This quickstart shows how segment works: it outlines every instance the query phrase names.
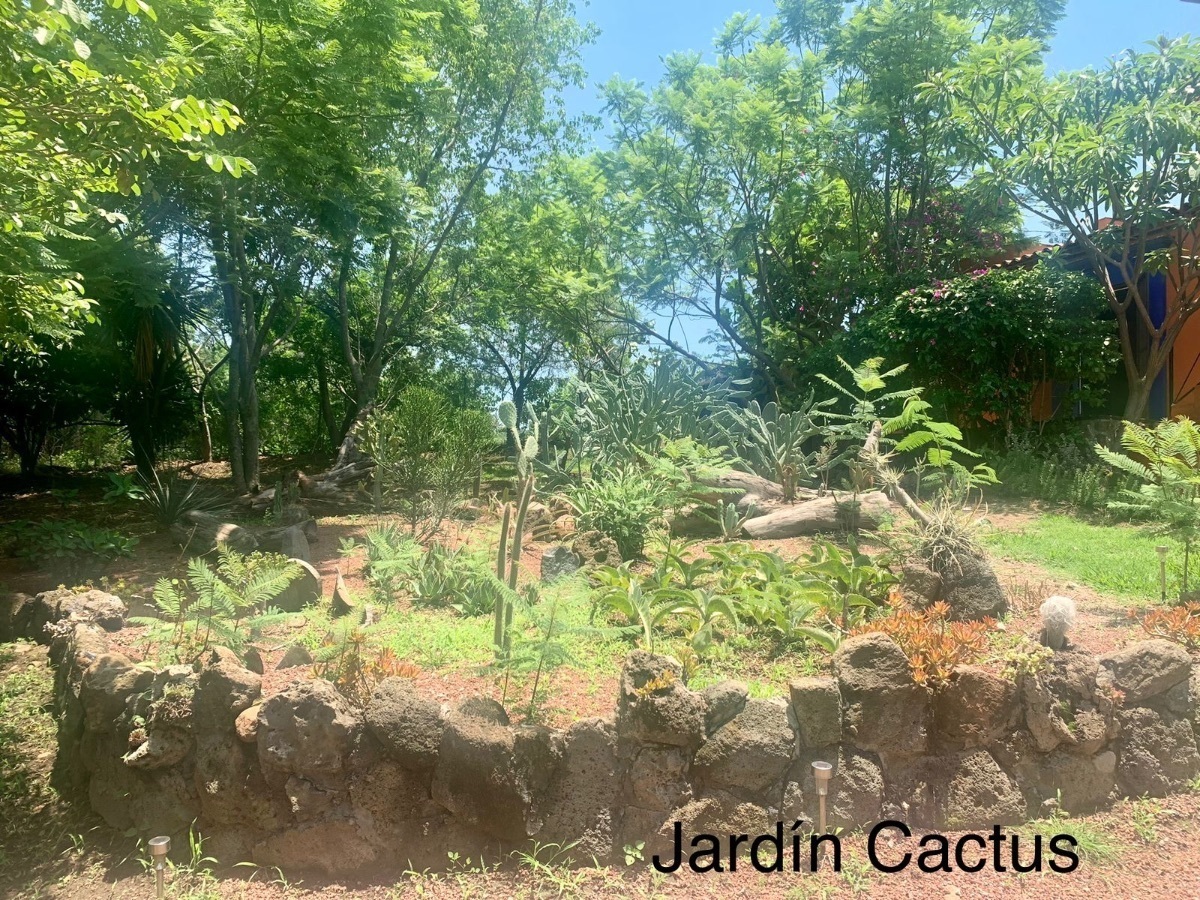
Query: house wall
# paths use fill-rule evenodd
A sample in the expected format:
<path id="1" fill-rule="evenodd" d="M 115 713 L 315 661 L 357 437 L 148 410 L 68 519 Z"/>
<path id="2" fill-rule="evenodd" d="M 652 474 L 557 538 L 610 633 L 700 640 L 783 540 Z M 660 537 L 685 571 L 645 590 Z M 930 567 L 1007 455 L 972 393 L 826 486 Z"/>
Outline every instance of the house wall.
<path id="1" fill-rule="evenodd" d="M 1172 401 L 1170 411 L 1171 416 L 1183 415 L 1200 421 L 1200 315 L 1195 315 L 1187 322 L 1177 338 L 1172 353 L 1170 365 Z M 1177 302 L 1174 278 L 1169 278 L 1167 286 L 1168 308 L 1174 308 Z M 1194 245 L 1194 239 L 1187 243 Z"/>

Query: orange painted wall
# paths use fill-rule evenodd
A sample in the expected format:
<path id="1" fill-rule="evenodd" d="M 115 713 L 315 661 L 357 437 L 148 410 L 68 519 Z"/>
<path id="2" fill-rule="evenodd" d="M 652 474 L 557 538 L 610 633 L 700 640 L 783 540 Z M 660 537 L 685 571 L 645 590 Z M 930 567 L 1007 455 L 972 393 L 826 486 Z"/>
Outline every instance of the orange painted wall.
<path id="1" fill-rule="evenodd" d="M 1200 420 L 1200 314 L 1195 314 L 1187 321 L 1176 339 L 1170 362 L 1170 391 L 1171 401 L 1170 414 L 1174 416 L 1185 415 L 1195 420 Z M 1173 278 L 1168 278 L 1167 289 L 1168 310 L 1176 304 L 1176 290 Z M 1187 242 L 1190 251 L 1196 241 L 1190 238 Z"/>
<path id="2" fill-rule="evenodd" d="M 1171 364 L 1171 416 L 1185 415 L 1195 420 L 1200 420 L 1200 315 L 1194 315 L 1187 322 L 1177 338 L 1172 351 Z M 1168 294 L 1168 302 L 1173 302 L 1173 297 Z"/>

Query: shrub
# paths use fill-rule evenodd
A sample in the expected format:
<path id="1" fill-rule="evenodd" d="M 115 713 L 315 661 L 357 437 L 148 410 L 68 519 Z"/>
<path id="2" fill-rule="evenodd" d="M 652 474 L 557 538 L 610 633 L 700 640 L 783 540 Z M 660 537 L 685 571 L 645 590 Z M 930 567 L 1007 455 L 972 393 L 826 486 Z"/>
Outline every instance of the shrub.
<path id="1" fill-rule="evenodd" d="M 589 477 L 568 493 L 569 500 L 576 511 L 577 525 L 580 531 L 596 530 L 612 539 L 625 560 L 642 556 L 649 534 L 656 528 L 664 524 L 666 513 L 680 503 L 679 486 L 629 464 L 597 478 Z"/>
<path id="2" fill-rule="evenodd" d="M 424 538 L 436 533 L 454 502 L 467 490 L 469 482 L 478 475 L 485 457 L 498 443 L 499 435 L 490 416 L 482 411 L 455 409 L 442 394 L 424 387 L 414 386 L 407 389 L 392 403 L 377 410 L 368 421 L 364 435 L 364 449 L 376 462 L 373 486 L 377 508 L 382 508 L 385 499 L 397 503 L 413 535 Z"/>
<path id="3" fill-rule="evenodd" d="M 125 536 L 114 530 L 93 526 L 74 520 L 46 520 L 36 523 L 19 521 L 6 524 L 0 533 L 7 552 L 32 561 L 42 566 L 59 562 L 66 566 L 66 577 L 73 579 L 87 573 L 94 564 L 132 555 L 138 539 Z"/>
<path id="4" fill-rule="evenodd" d="M 142 485 L 139 495 L 132 498 L 147 503 L 158 526 L 167 528 L 181 521 L 184 515 L 190 512 L 216 513 L 224 509 L 227 505 L 210 487 L 194 480 L 186 481 L 172 475 L 162 479 L 157 472 L 152 472 L 152 478 L 141 478 Z"/>
<path id="5" fill-rule="evenodd" d="M 222 544 L 218 549 L 218 563 L 215 571 L 202 557 L 189 560 L 186 586 L 175 579 L 159 579 L 153 594 L 159 617 L 133 617 L 133 624 L 147 626 L 147 642 L 168 644 L 175 658 L 182 662 L 192 662 L 217 643 L 238 653 L 267 626 L 282 620 L 284 615 L 269 606 L 301 572 L 299 566 L 281 555 L 258 553 L 243 555 Z"/>
<path id="6" fill-rule="evenodd" d="M 1104 464 L 1090 446 L 1082 446 L 1077 438 L 1065 435 L 1047 441 L 1027 433 L 1014 433 L 1006 439 L 1004 452 L 995 462 L 1002 493 L 1009 496 L 1034 498 L 1053 503 L 1065 503 L 1083 510 L 1103 509 L 1123 491 L 1133 486 L 1133 479 L 1111 466 Z"/>
<path id="7" fill-rule="evenodd" d="M 708 556 L 690 560 L 685 558 L 686 547 L 669 547 L 660 565 L 646 576 L 631 572 L 629 563 L 618 568 L 602 567 L 592 575 L 598 590 L 596 607 L 608 607 L 630 620 L 646 646 L 652 649 L 661 633 L 683 635 L 693 653 L 704 654 L 717 639 L 729 636 L 743 625 L 764 630 L 782 643 L 805 641 L 833 651 L 847 631 L 870 617 L 884 602 L 896 578 L 854 547 L 844 551 L 828 543 L 819 543 L 806 561 L 787 562 L 774 553 L 757 550 L 743 543 L 710 547 Z"/>
<path id="8" fill-rule="evenodd" d="M 558 467 L 580 469 L 584 463 L 597 468 L 617 467 L 636 461 L 644 455 L 658 456 L 666 442 L 678 438 L 692 438 L 701 443 L 708 442 L 719 432 L 712 413 L 723 409 L 731 392 L 724 386 L 710 383 L 688 362 L 666 354 L 642 369 L 635 366 L 620 375 L 599 374 L 585 383 L 572 383 L 550 410 L 548 434 Z"/>
<path id="9" fill-rule="evenodd" d="M 393 527 L 368 530 L 366 537 L 368 556 L 366 575 L 377 600 L 386 607 L 391 607 L 397 594 L 403 592 L 409 596 L 414 606 L 435 606 L 449 607 L 466 616 L 486 615 L 491 612 L 504 587 L 491 570 L 490 560 L 486 555 L 472 552 L 464 548 L 449 549 L 439 544 L 432 545 L 427 551 L 407 533 Z"/>
<path id="10" fill-rule="evenodd" d="M 386 643 L 391 630 L 377 626 L 367 627 L 354 622 L 344 620 L 326 634 L 314 655 L 314 676 L 330 681 L 344 696 L 359 705 L 365 705 L 379 682 L 388 677 L 412 678 L 421 673 L 420 668 L 412 663 L 400 660 Z"/>
<path id="11" fill-rule="evenodd" d="M 1126 421 L 1120 442 L 1125 453 L 1116 452 L 1097 444 L 1094 450 L 1104 461 L 1140 482 L 1138 488 L 1121 491 L 1120 499 L 1109 502 L 1109 507 L 1152 522 L 1150 530 L 1184 541 L 1182 592 L 1188 591 L 1190 548 L 1200 531 L 1200 428 L 1186 416 L 1164 421 L 1151 428 Z"/>
<path id="12" fill-rule="evenodd" d="M 632 623 L 647 650 L 654 651 L 659 633 L 670 630 L 683 632 L 698 654 L 711 646 L 718 623 L 731 630 L 738 626 L 738 617 L 731 600 L 706 588 L 683 588 L 674 586 L 669 579 L 658 581 L 631 573 L 628 562 L 618 567 L 601 567 L 592 576 L 599 589 L 595 603 L 596 608 L 604 607 L 622 615 Z"/>
<path id="13" fill-rule="evenodd" d="M 1156 608 L 1148 611 L 1139 617 L 1136 611 L 1131 610 L 1130 615 L 1139 618 L 1140 625 L 1149 635 L 1177 642 L 1191 650 L 1200 650 L 1200 603 L 1190 603 L 1170 608 Z"/>
<path id="14" fill-rule="evenodd" d="M 940 410 L 980 426 L 990 423 L 1007 428 L 1030 423 L 1034 387 L 1047 379 L 1074 386 L 1064 402 L 1100 400 L 1108 378 L 1120 356 L 1111 321 L 1104 320 L 1105 299 L 1095 279 L 1043 265 L 1025 271 L 985 270 L 906 292 L 871 316 L 868 328 L 903 357 L 916 381 L 927 386 L 926 396 Z"/>
<path id="15" fill-rule="evenodd" d="M 951 622 L 948 618 L 951 609 L 944 603 L 935 603 L 923 610 L 916 610 L 903 601 L 898 594 L 891 602 L 892 614 L 860 625 L 853 633 L 860 634 L 876 632 L 885 634 L 892 638 L 907 656 L 913 679 L 917 684 L 936 690 L 945 687 L 957 666 L 973 663 L 987 647 L 987 633 L 994 623 L 991 619 L 975 622 Z"/>

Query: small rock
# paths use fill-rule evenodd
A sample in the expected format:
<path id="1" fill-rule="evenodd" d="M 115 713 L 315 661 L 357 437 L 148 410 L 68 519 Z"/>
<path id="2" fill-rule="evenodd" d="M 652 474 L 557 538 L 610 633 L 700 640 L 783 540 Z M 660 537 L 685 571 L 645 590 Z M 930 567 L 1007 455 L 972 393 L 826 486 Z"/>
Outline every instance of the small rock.
<path id="1" fill-rule="evenodd" d="M 792 681 L 790 687 L 791 708 L 795 719 L 797 737 L 802 747 L 819 747 L 839 743 L 842 735 L 841 700 L 836 679 L 827 677 L 801 677 Z"/>
<path id="2" fill-rule="evenodd" d="M 212 731 L 227 730 L 232 720 L 242 711 L 258 702 L 261 695 L 261 676 L 250 671 L 233 652 L 223 647 L 213 647 L 202 660 L 193 706 L 198 729 Z"/>
<path id="3" fill-rule="evenodd" d="M 457 706 L 456 712 L 460 715 L 484 720 L 493 724 L 506 726 L 510 724 L 510 719 L 502 704 L 490 697 L 484 696 L 475 696 L 466 699 Z"/>
<path id="4" fill-rule="evenodd" d="M 617 716 L 618 735 L 642 742 L 697 748 L 705 738 L 706 703 L 701 695 L 688 689 L 682 681 L 682 666 L 673 658 L 635 649 L 627 658 L 621 674 Z"/>
<path id="5" fill-rule="evenodd" d="M 455 507 L 453 513 L 454 517 L 461 520 L 472 521 L 480 519 L 483 515 L 486 508 L 482 500 L 475 498 L 468 498 L 458 503 Z"/>
<path id="6" fill-rule="evenodd" d="M 1097 771 L 1103 774 L 1111 774 L 1115 771 L 1117 760 L 1116 754 L 1112 751 L 1104 751 L 1093 758 L 1093 763 Z"/>
<path id="7" fill-rule="evenodd" d="M 278 525 L 296 525 L 305 526 L 312 521 L 312 517 L 307 508 L 302 505 L 297 503 L 284 506 L 277 518 Z M 310 532 L 305 529 L 307 537 Z M 315 521 L 311 527 L 315 529 Z"/>
<path id="8" fill-rule="evenodd" d="M 279 670 L 298 667 L 312 664 L 313 658 L 310 652 L 304 646 L 297 644 L 293 644 L 286 652 L 277 665 L 275 669 Z"/>
<path id="9" fill-rule="evenodd" d="M 989 563 L 984 559 L 968 554 L 959 554 L 943 567 L 940 574 L 943 584 L 943 599 L 951 609 L 950 618 L 956 621 L 976 621 L 988 618 L 1000 619 L 1008 612 L 1008 603 L 1002 587 Z"/>
<path id="10" fill-rule="evenodd" d="M 944 590 L 942 577 L 918 559 L 903 561 L 899 572 L 906 597 L 912 600 L 916 606 L 922 607 L 928 603 L 934 603 L 941 599 Z"/>
<path id="11" fill-rule="evenodd" d="M 310 545 L 302 527 L 298 525 L 293 525 L 285 529 L 281 536 L 282 552 L 288 557 L 311 563 L 312 557 Z"/>
<path id="12" fill-rule="evenodd" d="M 256 704 L 239 713 L 235 721 L 235 729 L 238 739 L 245 743 L 253 743 L 257 740 L 258 724 L 258 715 L 262 704 Z"/>
<path id="13" fill-rule="evenodd" d="M 338 572 L 331 601 L 331 611 L 334 617 L 339 617 L 351 614 L 358 606 L 357 602 L 352 598 L 340 572 Z"/>
<path id="14" fill-rule="evenodd" d="M 261 654 L 256 648 L 250 647 L 243 653 L 243 660 L 247 669 L 256 674 L 261 676 L 264 672 L 264 664 Z"/>
<path id="15" fill-rule="evenodd" d="M 382 680 L 375 690 L 364 714 L 366 726 L 386 749 L 390 756 L 406 768 L 415 770 L 432 769 L 436 762 L 444 725 L 440 704 L 416 693 L 410 680 L 393 677 Z M 498 714 L 503 714 L 503 708 L 496 704 L 488 709 L 488 720 L 496 722 Z M 506 717 L 499 724 L 508 724 Z"/>
<path id="16" fill-rule="evenodd" d="M 571 574 L 580 569 L 580 559 L 570 548 L 560 544 L 551 546 L 543 552 L 541 562 L 541 581 L 549 582 Z"/>
<path id="17" fill-rule="evenodd" d="M 598 531 L 588 531 L 578 535 L 572 545 L 572 550 L 581 561 L 583 566 L 596 566 L 600 565 L 617 566 L 621 564 L 622 560 L 615 541 Z"/>
<path id="18" fill-rule="evenodd" d="M 527 508 L 525 522 L 526 532 L 533 541 L 545 540 L 553 534 L 554 522 L 554 515 L 546 505 L 535 501 L 530 503 Z"/>
<path id="19" fill-rule="evenodd" d="M 1134 706 L 1147 699 L 1164 693 L 1179 683 L 1188 679 L 1191 673 L 1191 657 L 1181 645 L 1160 639 L 1139 642 L 1122 649 L 1104 654 L 1099 657 L 1099 664 L 1110 673 L 1115 687 L 1125 694 L 1125 706 Z"/>
<path id="20" fill-rule="evenodd" d="M 747 789 L 756 792 L 764 791 L 783 776 L 792 758 L 796 739 L 788 720 L 787 706 L 783 700 L 747 700 L 743 711 L 708 739 L 697 752 L 692 771 L 708 788 Z"/>
<path id="21" fill-rule="evenodd" d="M 842 702 L 843 725 L 857 747 L 878 752 L 915 753 L 925 749 L 928 738 L 930 711 L 930 693 L 913 682 L 907 656 L 892 639 L 880 633 L 871 633 L 847 638 L 833 655 L 833 668 Z"/>
<path id="22" fill-rule="evenodd" d="M 299 612 L 306 608 L 319 602 L 322 595 L 321 579 L 319 573 L 308 561 L 294 557 L 290 561 L 300 567 L 300 573 L 289 585 L 270 605 L 286 612 Z"/>
<path id="23" fill-rule="evenodd" d="M 704 689 L 701 693 L 706 705 L 705 721 L 706 733 L 711 735 L 738 715 L 746 706 L 748 691 L 746 685 L 728 679 Z"/>

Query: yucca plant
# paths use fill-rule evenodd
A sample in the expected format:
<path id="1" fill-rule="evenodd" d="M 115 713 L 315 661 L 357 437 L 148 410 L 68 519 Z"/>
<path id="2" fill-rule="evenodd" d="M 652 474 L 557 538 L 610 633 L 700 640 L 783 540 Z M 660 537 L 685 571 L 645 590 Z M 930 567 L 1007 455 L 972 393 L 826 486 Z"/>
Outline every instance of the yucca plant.
<path id="1" fill-rule="evenodd" d="M 132 617 L 131 623 L 148 627 L 146 638 L 152 643 L 167 643 L 179 662 L 192 662 L 213 646 L 222 645 L 238 653 L 266 627 L 282 620 L 286 615 L 269 605 L 300 575 L 300 566 L 280 555 L 255 553 L 245 556 L 222 544 L 218 549 L 218 563 L 215 570 L 202 557 L 189 560 L 186 585 L 175 579 L 159 579 L 152 594 L 159 617 Z"/>
<path id="2" fill-rule="evenodd" d="M 745 514 L 739 513 L 736 503 L 720 500 L 717 505 L 716 518 L 721 531 L 721 540 L 727 542 L 736 540 L 740 535 L 745 522 L 751 517 L 752 512 Z"/>
<path id="3" fill-rule="evenodd" d="M 640 634 L 643 646 L 651 652 L 655 650 L 658 634 L 669 619 L 685 611 L 689 605 L 683 590 L 644 585 L 641 577 L 629 571 L 630 562 L 626 562 L 618 567 L 603 567 L 597 570 L 593 577 L 601 588 L 596 597 L 593 612 L 600 607 L 607 608 L 622 615 L 629 620 Z"/>
<path id="4" fill-rule="evenodd" d="M 630 562 L 617 567 L 601 567 L 592 576 L 599 589 L 593 610 L 605 607 L 627 618 L 648 650 L 654 651 L 660 633 L 665 630 L 683 631 L 695 653 L 702 654 L 712 645 L 718 623 L 723 621 L 731 631 L 738 628 L 738 617 L 734 601 L 728 596 L 705 587 L 686 588 L 673 584 L 669 574 L 642 576 L 630 572 Z"/>
<path id="5" fill-rule="evenodd" d="M 1191 546 L 1200 528 L 1200 429 L 1188 416 L 1160 422 L 1153 428 L 1125 421 L 1121 441 L 1124 453 L 1113 451 L 1097 443 L 1095 450 L 1101 459 L 1117 470 L 1133 477 L 1140 483 L 1137 488 L 1122 491 L 1119 499 L 1109 502 L 1109 508 L 1125 512 L 1134 517 L 1149 520 L 1152 531 L 1181 539 L 1184 545 L 1184 564 L 1182 591 L 1187 592 Z"/>
<path id="6" fill-rule="evenodd" d="M 136 499 L 149 505 L 155 521 L 164 529 L 181 521 L 184 515 L 193 511 L 213 513 L 223 510 L 227 504 L 212 488 L 196 480 L 185 481 L 173 475 L 163 478 L 154 470 L 149 477 L 141 476 L 142 492 Z"/>

